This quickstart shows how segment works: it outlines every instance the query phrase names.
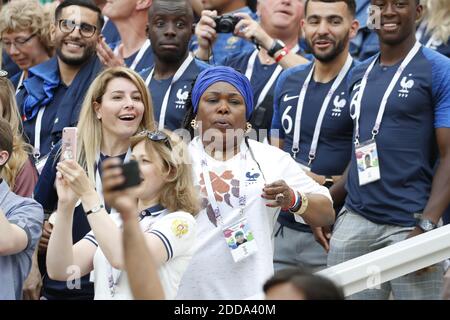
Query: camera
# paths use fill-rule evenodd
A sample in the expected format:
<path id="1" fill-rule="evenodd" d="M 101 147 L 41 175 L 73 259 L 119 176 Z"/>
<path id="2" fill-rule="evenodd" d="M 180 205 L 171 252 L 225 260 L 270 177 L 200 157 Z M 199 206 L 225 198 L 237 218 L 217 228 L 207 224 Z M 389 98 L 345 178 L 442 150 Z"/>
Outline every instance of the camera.
<path id="1" fill-rule="evenodd" d="M 240 20 L 241 18 L 233 16 L 234 15 L 224 15 L 222 16 L 218 16 L 214 18 L 216 25 L 215 29 L 217 33 L 233 33 L 234 30 L 236 25 Z"/>

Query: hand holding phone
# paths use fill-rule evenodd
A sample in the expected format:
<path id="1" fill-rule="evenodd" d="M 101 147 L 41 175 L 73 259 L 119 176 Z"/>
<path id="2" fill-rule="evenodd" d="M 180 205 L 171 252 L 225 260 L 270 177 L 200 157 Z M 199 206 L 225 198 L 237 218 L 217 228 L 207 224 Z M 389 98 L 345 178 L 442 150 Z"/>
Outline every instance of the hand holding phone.
<path id="1" fill-rule="evenodd" d="M 62 140 L 62 144 L 61 161 L 68 160 L 68 159 L 75 160 L 77 155 L 77 128 L 75 127 L 66 127 L 63 129 Z"/>

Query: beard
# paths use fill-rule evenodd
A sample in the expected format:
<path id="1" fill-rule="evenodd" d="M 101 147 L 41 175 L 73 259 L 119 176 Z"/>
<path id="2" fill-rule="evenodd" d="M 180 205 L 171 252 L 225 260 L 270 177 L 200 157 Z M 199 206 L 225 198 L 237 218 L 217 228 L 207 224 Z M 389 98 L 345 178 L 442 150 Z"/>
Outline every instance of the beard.
<path id="1" fill-rule="evenodd" d="M 62 61 L 68 65 L 73 66 L 78 66 L 82 65 L 86 62 L 95 54 L 96 50 L 95 46 L 93 45 L 87 45 L 84 50 L 82 55 L 78 57 L 74 57 L 68 56 L 63 53 L 61 49 L 61 45 L 56 48 L 56 53 L 57 55 L 61 60 Z"/>
<path id="2" fill-rule="evenodd" d="M 335 41 L 329 38 L 324 38 L 324 40 L 327 40 L 333 43 L 334 46 L 333 46 L 329 52 L 323 52 L 325 53 L 314 51 L 314 47 L 311 41 L 308 41 L 308 44 L 315 58 L 320 61 L 324 63 L 327 63 L 333 61 L 344 49 L 346 45 L 349 40 L 349 33 L 347 33 L 344 37 L 343 39 Z"/>

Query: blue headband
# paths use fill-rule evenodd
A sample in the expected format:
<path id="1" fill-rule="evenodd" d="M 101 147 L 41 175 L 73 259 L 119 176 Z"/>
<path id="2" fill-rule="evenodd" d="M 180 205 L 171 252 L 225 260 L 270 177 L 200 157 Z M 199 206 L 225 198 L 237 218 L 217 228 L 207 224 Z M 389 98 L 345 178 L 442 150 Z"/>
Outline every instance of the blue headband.
<path id="1" fill-rule="evenodd" d="M 209 87 L 215 83 L 220 82 L 227 82 L 234 86 L 240 93 L 244 99 L 246 108 L 246 120 L 249 120 L 254 107 L 252 87 L 248 79 L 243 75 L 230 67 L 222 66 L 218 66 L 216 67 L 211 67 L 204 70 L 199 74 L 192 90 L 191 97 L 194 113 L 197 114 L 200 98 Z"/>

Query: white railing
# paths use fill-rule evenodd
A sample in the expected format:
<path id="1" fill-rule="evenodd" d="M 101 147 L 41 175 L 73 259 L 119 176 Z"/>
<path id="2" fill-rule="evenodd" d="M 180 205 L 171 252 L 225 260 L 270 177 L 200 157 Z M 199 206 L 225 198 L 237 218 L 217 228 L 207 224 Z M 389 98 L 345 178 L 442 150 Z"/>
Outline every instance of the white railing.
<path id="1" fill-rule="evenodd" d="M 356 293 L 369 288 L 376 288 L 380 284 L 442 261 L 450 257 L 450 224 L 437 229 L 400 242 L 395 244 L 326 269 L 316 273 L 319 275 L 329 278 L 342 287 L 346 296 Z"/>

